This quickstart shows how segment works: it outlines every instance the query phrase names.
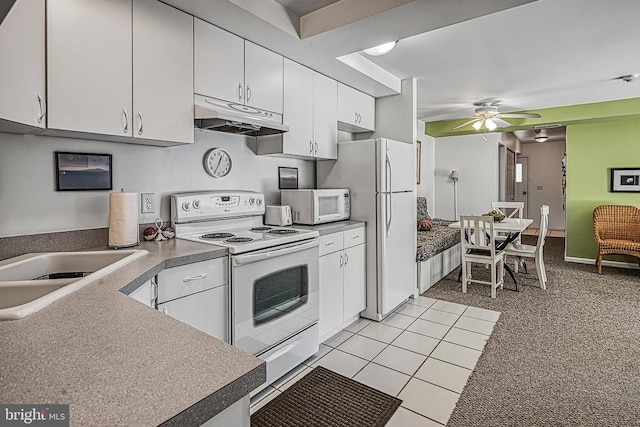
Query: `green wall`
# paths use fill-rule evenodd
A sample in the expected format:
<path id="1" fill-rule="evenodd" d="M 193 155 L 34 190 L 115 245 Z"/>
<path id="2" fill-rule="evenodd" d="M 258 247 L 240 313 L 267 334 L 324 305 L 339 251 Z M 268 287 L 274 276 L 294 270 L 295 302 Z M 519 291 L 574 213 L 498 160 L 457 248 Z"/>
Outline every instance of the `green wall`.
<path id="1" fill-rule="evenodd" d="M 640 167 L 640 119 L 629 120 L 569 125 L 566 130 L 567 170 L 567 207 L 566 256 L 595 259 L 597 252 L 597 246 L 594 239 L 592 218 L 593 208 L 603 204 L 620 204 L 640 206 L 640 193 L 610 193 L 610 167 Z M 636 262 L 633 258 L 607 257 L 604 259 L 613 259 L 621 261 Z"/>

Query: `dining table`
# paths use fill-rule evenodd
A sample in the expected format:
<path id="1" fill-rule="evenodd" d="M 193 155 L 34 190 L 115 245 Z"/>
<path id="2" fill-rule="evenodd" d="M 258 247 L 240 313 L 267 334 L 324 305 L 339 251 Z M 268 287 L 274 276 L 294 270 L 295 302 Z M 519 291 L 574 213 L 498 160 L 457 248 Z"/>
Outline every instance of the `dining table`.
<path id="1" fill-rule="evenodd" d="M 500 221 L 494 221 L 493 228 L 495 233 L 508 233 L 502 240 L 495 239 L 497 250 L 503 250 L 510 243 L 511 243 L 519 237 L 521 233 L 533 223 L 533 219 L 523 218 L 510 218 L 506 217 Z M 518 286 L 516 278 L 513 272 L 506 262 L 504 264 L 504 268 L 512 279 L 515 285 L 515 290 L 518 291 Z M 460 229 L 461 225 L 460 221 L 449 224 L 449 228 Z M 520 257 L 519 261 L 526 270 L 526 265 L 524 259 Z M 461 280 L 461 270 L 458 278 Z"/>

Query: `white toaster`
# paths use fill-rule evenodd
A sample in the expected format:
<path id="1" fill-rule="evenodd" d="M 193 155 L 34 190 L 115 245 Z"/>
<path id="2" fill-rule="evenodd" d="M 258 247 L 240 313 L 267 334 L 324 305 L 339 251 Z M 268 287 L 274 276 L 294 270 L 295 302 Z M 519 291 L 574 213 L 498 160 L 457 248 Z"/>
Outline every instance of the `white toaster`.
<path id="1" fill-rule="evenodd" d="M 292 221 L 291 208 L 287 205 L 267 205 L 265 209 L 264 223 L 268 225 L 283 226 L 291 225 Z"/>

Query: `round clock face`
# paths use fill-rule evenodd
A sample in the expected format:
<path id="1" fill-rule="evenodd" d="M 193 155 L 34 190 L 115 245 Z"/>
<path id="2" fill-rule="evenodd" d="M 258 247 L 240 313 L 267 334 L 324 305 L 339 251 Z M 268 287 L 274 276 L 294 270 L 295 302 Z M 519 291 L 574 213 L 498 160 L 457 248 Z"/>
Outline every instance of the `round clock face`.
<path id="1" fill-rule="evenodd" d="M 232 165 L 231 157 L 226 151 L 218 148 L 213 148 L 206 153 L 204 157 L 204 168 L 212 177 L 224 177 L 230 172 Z"/>

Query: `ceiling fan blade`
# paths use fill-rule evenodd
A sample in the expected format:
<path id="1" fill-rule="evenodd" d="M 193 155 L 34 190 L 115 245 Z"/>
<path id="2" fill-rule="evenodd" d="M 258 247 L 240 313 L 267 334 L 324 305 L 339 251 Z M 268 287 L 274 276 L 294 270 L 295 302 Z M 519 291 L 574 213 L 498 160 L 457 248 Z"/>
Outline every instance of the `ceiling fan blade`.
<path id="1" fill-rule="evenodd" d="M 541 116 L 540 114 L 534 113 L 502 113 L 501 112 L 500 117 L 505 118 L 540 118 Z"/>
<path id="2" fill-rule="evenodd" d="M 500 127 L 510 127 L 511 125 L 510 123 L 498 117 L 493 117 L 492 120 Z"/>
<path id="3" fill-rule="evenodd" d="M 453 130 L 455 130 L 466 126 L 479 120 L 481 120 L 477 118 L 475 118 L 469 121 L 459 125 L 453 128 Z"/>

